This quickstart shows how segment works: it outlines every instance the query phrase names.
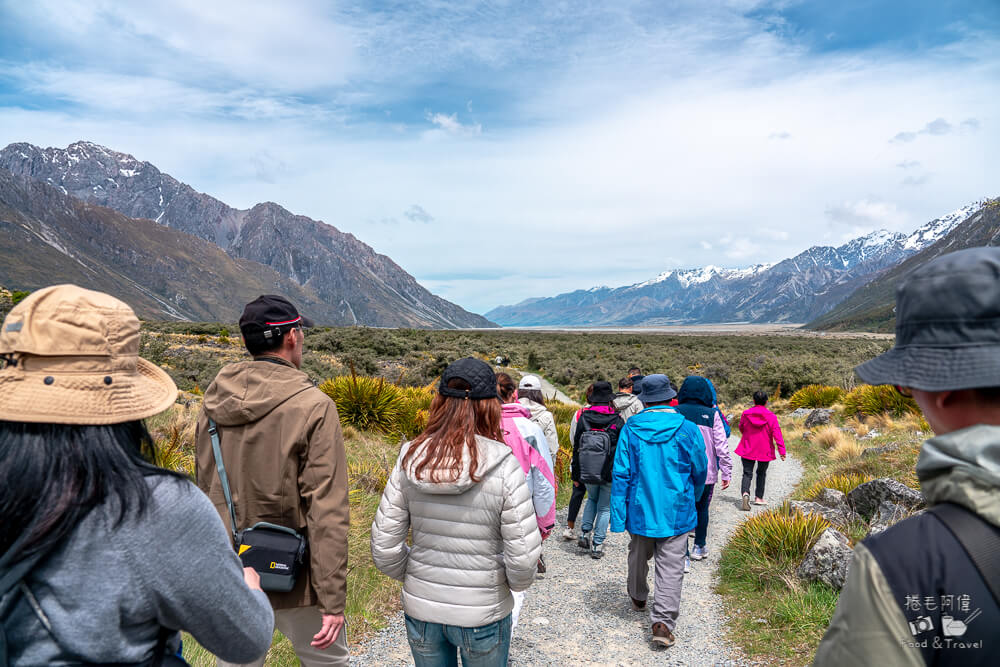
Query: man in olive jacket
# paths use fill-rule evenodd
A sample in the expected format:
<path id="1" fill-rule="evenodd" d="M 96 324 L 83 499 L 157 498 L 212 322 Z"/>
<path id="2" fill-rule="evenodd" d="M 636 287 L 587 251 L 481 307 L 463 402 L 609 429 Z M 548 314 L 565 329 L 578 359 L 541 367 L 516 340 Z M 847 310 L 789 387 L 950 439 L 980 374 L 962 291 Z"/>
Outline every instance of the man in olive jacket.
<path id="1" fill-rule="evenodd" d="M 220 483 L 208 427 L 209 416 L 217 422 L 222 454 L 230 485 L 239 531 L 263 521 L 295 529 L 308 539 L 308 559 L 290 593 L 268 593 L 274 610 L 276 626 L 292 643 L 303 665 L 348 665 L 348 652 L 344 627 L 349 517 L 347 470 L 342 432 L 335 404 L 300 371 L 303 345 L 302 326 L 310 326 L 290 302 L 279 296 L 264 295 L 247 305 L 239 323 L 244 342 L 253 359 L 224 366 L 206 392 L 196 435 L 197 483 L 214 503 L 224 523 L 229 527 L 229 513 Z"/>
<path id="2" fill-rule="evenodd" d="M 901 521 L 857 545 L 837 608 L 814 660 L 817 666 L 868 665 L 996 665 L 1000 651 L 999 579 L 996 570 L 1000 549 L 1000 248 L 975 248 L 943 255 L 912 271 L 897 292 L 896 344 L 890 351 L 856 368 L 861 379 L 873 384 L 889 384 L 916 401 L 937 436 L 924 443 L 915 468 L 929 511 Z"/>

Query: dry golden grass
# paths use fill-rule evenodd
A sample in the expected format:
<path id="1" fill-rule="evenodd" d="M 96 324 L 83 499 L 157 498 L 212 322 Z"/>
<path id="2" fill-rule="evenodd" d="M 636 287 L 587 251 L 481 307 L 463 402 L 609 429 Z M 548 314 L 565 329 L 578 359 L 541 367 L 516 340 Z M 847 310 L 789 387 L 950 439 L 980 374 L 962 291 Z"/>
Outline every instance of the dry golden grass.
<path id="1" fill-rule="evenodd" d="M 931 429 L 928 423 L 921 413 L 920 415 L 910 413 L 896 420 L 897 427 L 907 431 L 912 431 L 922 433 L 929 433 Z"/>
<path id="2" fill-rule="evenodd" d="M 864 420 L 856 416 L 853 416 L 846 420 L 845 425 L 848 429 L 854 430 L 858 437 L 864 437 L 870 432 L 871 428 Z"/>
<path id="3" fill-rule="evenodd" d="M 855 439 L 845 434 L 845 439 L 833 446 L 829 452 L 829 456 L 834 460 L 840 462 L 855 459 L 859 459 L 866 448 Z"/>
<path id="4" fill-rule="evenodd" d="M 869 418 L 869 422 L 873 428 L 881 433 L 888 433 L 897 430 L 896 420 L 890 415 L 886 413 L 882 413 Z"/>
<path id="5" fill-rule="evenodd" d="M 790 422 L 787 424 L 782 426 L 782 432 L 786 443 L 793 441 L 800 440 L 803 436 L 806 430 L 801 423 L 794 422 Z"/>
<path id="6" fill-rule="evenodd" d="M 827 449 L 832 449 L 838 446 L 841 446 L 848 441 L 849 436 L 839 428 L 831 424 L 818 429 L 814 434 L 813 439 L 814 441 Z"/>

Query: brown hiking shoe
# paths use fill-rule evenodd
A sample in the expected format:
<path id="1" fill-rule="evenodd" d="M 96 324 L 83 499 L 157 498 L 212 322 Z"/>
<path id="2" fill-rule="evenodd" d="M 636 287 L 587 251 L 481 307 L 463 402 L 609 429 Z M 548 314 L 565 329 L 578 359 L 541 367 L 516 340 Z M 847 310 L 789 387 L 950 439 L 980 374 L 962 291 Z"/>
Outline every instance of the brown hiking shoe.
<path id="1" fill-rule="evenodd" d="M 658 643 L 665 647 L 673 646 L 675 642 L 675 638 L 673 634 L 664 623 L 658 623 L 653 623 L 652 630 L 652 639 L 654 643 Z"/>
<path id="2" fill-rule="evenodd" d="M 632 609 L 635 611 L 641 611 L 645 610 L 646 606 L 646 601 L 641 601 L 630 597 L 632 605 Z"/>
<path id="3" fill-rule="evenodd" d="M 749 493 L 742 493 L 742 503 L 741 510 L 749 512 L 751 508 L 750 505 L 750 498 Z"/>

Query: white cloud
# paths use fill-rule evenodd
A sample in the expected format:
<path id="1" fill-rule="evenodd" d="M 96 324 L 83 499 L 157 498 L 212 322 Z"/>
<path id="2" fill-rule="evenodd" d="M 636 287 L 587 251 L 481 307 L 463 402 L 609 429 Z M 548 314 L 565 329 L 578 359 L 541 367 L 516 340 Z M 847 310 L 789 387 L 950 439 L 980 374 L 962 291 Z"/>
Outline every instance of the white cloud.
<path id="1" fill-rule="evenodd" d="M 477 136 L 482 134 L 482 125 L 478 123 L 462 124 L 458 119 L 457 113 L 450 114 L 428 112 L 425 117 L 431 123 L 448 135 L 457 136 Z"/>

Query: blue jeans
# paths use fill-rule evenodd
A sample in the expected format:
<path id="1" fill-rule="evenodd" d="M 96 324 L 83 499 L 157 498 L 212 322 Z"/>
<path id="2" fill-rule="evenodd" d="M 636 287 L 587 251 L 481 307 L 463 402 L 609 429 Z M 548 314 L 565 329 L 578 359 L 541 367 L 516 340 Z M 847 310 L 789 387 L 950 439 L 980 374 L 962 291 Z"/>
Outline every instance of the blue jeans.
<path id="1" fill-rule="evenodd" d="M 584 510 L 582 526 L 582 532 L 588 532 L 593 531 L 593 545 L 601 545 L 605 540 L 610 520 L 610 508 L 612 484 L 587 484 L 587 503 Z"/>
<path id="2" fill-rule="evenodd" d="M 507 665 L 512 629 L 511 614 L 489 625 L 477 627 L 464 627 L 421 621 L 405 615 L 407 636 L 416 667 L 458 667 L 457 653 L 461 653 L 462 667 L 503 667 Z"/>

